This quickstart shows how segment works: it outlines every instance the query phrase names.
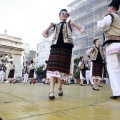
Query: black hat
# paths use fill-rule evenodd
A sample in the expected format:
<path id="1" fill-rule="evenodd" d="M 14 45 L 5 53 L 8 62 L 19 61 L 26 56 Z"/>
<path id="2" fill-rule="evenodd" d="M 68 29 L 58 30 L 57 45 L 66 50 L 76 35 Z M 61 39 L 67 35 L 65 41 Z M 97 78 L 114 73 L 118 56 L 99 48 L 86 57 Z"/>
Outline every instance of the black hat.
<path id="1" fill-rule="evenodd" d="M 119 10 L 120 2 L 120 0 L 112 0 L 110 4 L 109 3 L 108 7 L 111 6 L 115 7 L 118 11 Z"/>

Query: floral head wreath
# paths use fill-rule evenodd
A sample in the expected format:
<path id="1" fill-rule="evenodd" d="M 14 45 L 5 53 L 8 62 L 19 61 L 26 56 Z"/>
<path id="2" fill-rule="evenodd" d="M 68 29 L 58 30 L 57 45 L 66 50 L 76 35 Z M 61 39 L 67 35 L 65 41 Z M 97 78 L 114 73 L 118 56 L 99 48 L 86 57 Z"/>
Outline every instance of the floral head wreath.
<path id="1" fill-rule="evenodd" d="M 69 12 L 68 14 L 68 18 L 70 16 Z"/>

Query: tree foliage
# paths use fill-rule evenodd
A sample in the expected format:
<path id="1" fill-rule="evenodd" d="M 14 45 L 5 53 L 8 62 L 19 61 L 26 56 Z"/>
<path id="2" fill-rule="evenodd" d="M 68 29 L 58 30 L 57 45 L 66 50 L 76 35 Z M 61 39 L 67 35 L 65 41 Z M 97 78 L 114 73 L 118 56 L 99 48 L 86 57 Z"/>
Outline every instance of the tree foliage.
<path id="1" fill-rule="evenodd" d="M 79 58 L 75 58 L 77 59 L 74 59 L 74 78 L 78 79 L 79 77 L 80 79 L 80 71 L 78 67 L 79 61 L 80 61 Z"/>
<path id="2" fill-rule="evenodd" d="M 37 71 L 35 71 L 37 75 L 43 75 L 43 71 L 44 65 L 40 66 L 35 70 Z"/>

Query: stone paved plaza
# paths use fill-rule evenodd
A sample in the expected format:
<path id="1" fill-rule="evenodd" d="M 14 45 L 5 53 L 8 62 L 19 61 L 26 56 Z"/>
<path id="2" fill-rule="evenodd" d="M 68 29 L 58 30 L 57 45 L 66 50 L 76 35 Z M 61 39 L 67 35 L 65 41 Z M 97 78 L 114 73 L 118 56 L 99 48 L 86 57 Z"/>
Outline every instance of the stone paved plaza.
<path id="1" fill-rule="evenodd" d="M 120 120 L 120 100 L 112 100 L 108 98 L 112 95 L 112 93 L 109 85 L 104 84 L 102 89 L 101 87 L 99 91 L 93 91 L 91 87 L 92 86 L 80 86 L 77 84 L 67 85 L 63 85 L 64 94 L 65 95 L 61 97 L 57 95 L 58 90 L 57 89 L 57 84 L 55 88 L 55 93 L 56 99 L 52 101 L 49 100 L 48 95 L 49 89 L 49 85 L 45 85 L 41 83 L 33 84 L 24 84 L 20 83 L 14 84 L 7 84 L 9 83 L 1 84 L 0 82 L 0 117 L 4 120 Z"/>

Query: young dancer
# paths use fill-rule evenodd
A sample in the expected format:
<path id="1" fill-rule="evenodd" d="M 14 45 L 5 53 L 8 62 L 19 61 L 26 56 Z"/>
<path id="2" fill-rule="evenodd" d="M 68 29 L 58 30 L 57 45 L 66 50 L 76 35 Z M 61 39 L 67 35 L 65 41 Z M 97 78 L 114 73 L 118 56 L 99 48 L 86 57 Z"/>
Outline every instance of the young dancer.
<path id="1" fill-rule="evenodd" d="M 81 31 L 85 28 L 81 26 L 79 26 L 76 24 L 71 20 L 70 20 L 67 22 L 69 15 L 68 11 L 66 9 L 62 9 L 59 14 L 60 21 L 61 22 L 57 24 L 51 23 L 47 29 L 43 32 L 43 36 L 45 37 L 49 37 L 51 32 L 52 34 L 53 32 L 53 36 L 52 43 L 50 53 L 49 59 L 47 65 L 47 78 L 50 78 L 50 89 L 49 98 L 51 99 L 55 99 L 54 92 L 55 80 L 58 79 L 58 95 L 61 96 L 63 95 L 62 86 L 63 80 L 69 77 L 70 73 L 71 56 L 72 52 L 73 45 L 72 36 L 72 32 L 75 28 Z"/>
<path id="2" fill-rule="evenodd" d="M 91 57 L 92 61 L 92 67 L 91 65 L 92 69 L 91 67 L 92 72 L 92 76 L 93 80 L 94 84 L 93 82 L 94 86 L 93 84 L 93 90 L 99 90 L 97 87 L 97 83 L 96 85 L 97 81 L 103 80 L 102 79 L 102 74 L 103 64 L 105 61 L 104 57 L 103 50 L 100 46 L 100 42 L 99 39 L 95 39 L 93 42 L 95 45 L 96 46 L 87 51 L 87 54 L 89 54 L 93 57 Z"/>

